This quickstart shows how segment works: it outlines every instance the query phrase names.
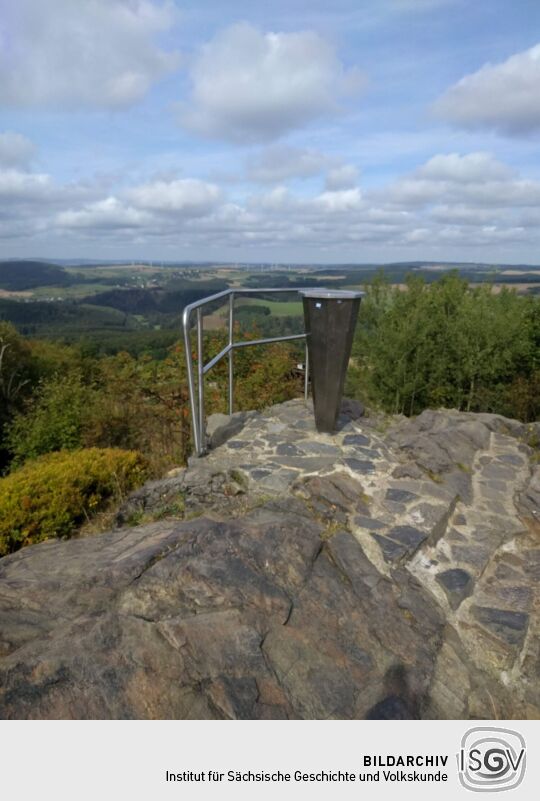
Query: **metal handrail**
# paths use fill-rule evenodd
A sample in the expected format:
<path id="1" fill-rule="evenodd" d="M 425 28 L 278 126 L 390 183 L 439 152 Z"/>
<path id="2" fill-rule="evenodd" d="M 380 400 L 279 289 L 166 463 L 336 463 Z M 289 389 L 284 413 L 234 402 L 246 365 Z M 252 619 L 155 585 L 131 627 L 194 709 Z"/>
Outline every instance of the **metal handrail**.
<path id="1" fill-rule="evenodd" d="M 305 332 L 301 334 L 234 342 L 234 299 L 238 295 L 303 292 L 306 288 L 236 288 L 225 290 L 190 304 L 184 308 L 182 318 L 189 393 L 195 449 L 198 456 L 203 455 L 206 451 L 204 400 L 204 375 L 224 357 L 228 355 L 229 367 L 228 378 L 229 414 L 233 414 L 234 400 L 234 370 L 233 353 L 236 348 L 303 339 L 307 336 Z M 227 345 L 206 364 L 203 363 L 203 318 L 202 307 L 217 300 L 229 297 L 228 330 L 229 340 Z M 197 340 L 197 373 L 198 377 L 196 394 L 190 334 L 191 324 L 191 315 L 196 310 Z M 307 342 L 306 341 L 304 395 L 307 400 L 309 375 Z"/>

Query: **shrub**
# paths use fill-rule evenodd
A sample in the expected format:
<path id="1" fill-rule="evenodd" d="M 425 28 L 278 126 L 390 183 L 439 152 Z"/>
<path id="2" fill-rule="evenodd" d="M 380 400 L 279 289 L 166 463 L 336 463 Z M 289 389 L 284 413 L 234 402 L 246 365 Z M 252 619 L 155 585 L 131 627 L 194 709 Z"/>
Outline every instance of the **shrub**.
<path id="1" fill-rule="evenodd" d="M 84 421 L 91 407 L 93 398 L 91 389 L 84 385 L 81 374 L 75 371 L 64 376 L 55 375 L 41 383 L 36 390 L 33 398 L 25 410 L 16 414 L 7 431 L 7 444 L 13 455 L 13 466 L 19 466 L 26 461 L 54 451 L 79 449 L 84 444 L 81 440 L 81 434 Z"/>
<path id="2" fill-rule="evenodd" d="M 43 456 L 29 462 L 0 481 L 0 557 L 24 546 L 54 537 L 69 537 L 75 526 L 103 507 L 104 503 L 114 498 L 119 498 L 144 480 L 146 471 L 144 460 L 138 452 L 109 449 L 92 448 L 70 452 L 61 451 Z"/>
<path id="3" fill-rule="evenodd" d="M 31 385 L 34 378 L 30 348 L 28 344 L 18 333 L 12 325 L 0 320 L 0 469 L 8 460 L 6 449 L 3 442 L 4 436 L 4 428 L 12 419 L 14 414 L 22 408 L 24 401 L 31 391 Z"/>

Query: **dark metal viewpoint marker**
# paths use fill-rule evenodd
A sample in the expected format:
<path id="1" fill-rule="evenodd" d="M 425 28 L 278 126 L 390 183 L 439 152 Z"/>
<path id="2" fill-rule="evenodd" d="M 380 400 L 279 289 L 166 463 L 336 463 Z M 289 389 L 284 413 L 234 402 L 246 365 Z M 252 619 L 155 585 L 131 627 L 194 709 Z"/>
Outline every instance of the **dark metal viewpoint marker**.
<path id="1" fill-rule="evenodd" d="M 345 377 L 350 356 L 354 331 L 361 299 L 365 293 L 349 291 L 311 289 L 299 291 L 303 298 L 304 315 L 310 368 L 316 428 L 320 432 L 333 433 L 335 430 L 343 393 Z"/>

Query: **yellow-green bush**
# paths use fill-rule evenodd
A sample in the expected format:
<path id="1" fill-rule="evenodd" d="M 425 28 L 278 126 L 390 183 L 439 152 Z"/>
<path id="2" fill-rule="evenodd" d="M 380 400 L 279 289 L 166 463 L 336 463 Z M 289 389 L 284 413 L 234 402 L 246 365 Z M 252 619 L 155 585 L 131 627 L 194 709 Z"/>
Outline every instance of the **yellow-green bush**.
<path id="1" fill-rule="evenodd" d="M 23 546 L 54 537 L 68 537 L 76 525 L 88 518 L 110 499 L 122 497 L 124 493 L 143 482 L 145 475 L 145 463 L 142 456 L 136 451 L 91 448 L 75 451 L 61 451 L 45 455 L 29 462 L 0 480 L 0 557 Z"/>

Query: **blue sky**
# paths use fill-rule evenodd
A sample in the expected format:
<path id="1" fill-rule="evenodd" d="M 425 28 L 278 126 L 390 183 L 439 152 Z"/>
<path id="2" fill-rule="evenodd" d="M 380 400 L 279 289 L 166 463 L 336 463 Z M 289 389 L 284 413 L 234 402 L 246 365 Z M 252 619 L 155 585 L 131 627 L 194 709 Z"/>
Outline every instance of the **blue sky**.
<path id="1" fill-rule="evenodd" d="M 536 0 L 345 0 L 256 4 L 231 0 L 191 2 L 135 0 L 0 0 L 0 257 L 23 256 L 237 261 L 366 262 L 419 259 L 540 263 L 540 3 Z"/>

